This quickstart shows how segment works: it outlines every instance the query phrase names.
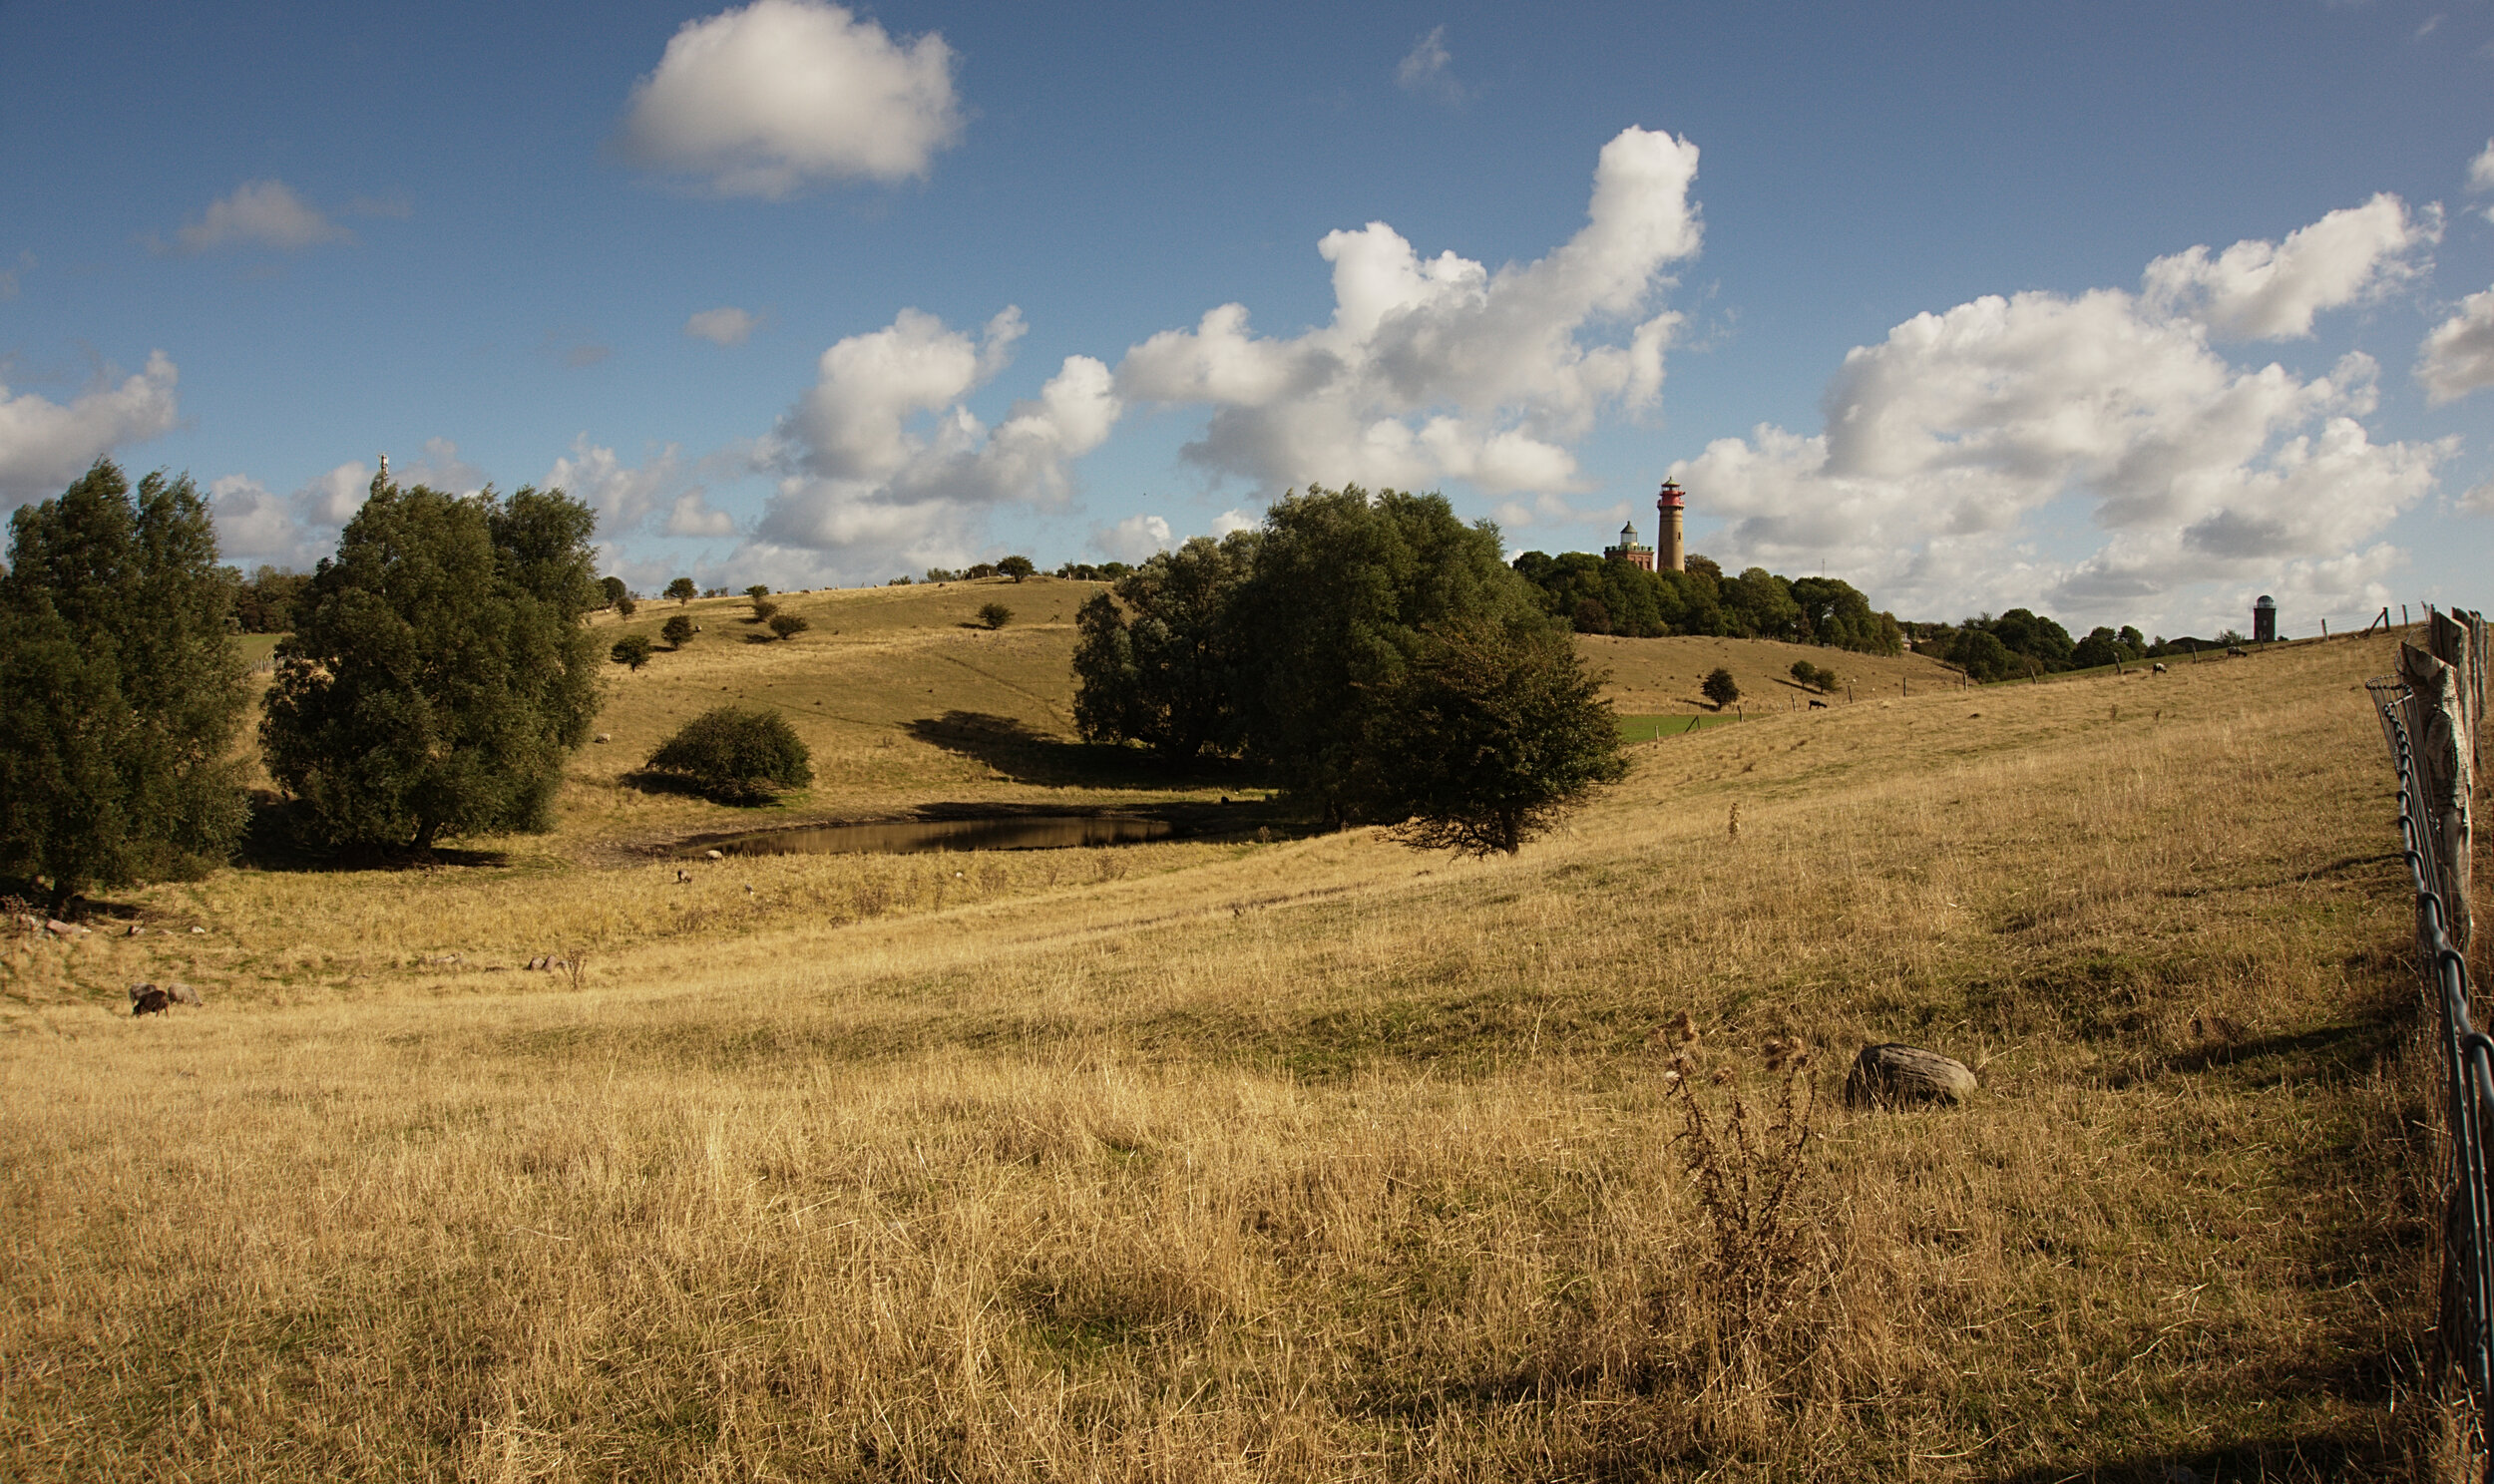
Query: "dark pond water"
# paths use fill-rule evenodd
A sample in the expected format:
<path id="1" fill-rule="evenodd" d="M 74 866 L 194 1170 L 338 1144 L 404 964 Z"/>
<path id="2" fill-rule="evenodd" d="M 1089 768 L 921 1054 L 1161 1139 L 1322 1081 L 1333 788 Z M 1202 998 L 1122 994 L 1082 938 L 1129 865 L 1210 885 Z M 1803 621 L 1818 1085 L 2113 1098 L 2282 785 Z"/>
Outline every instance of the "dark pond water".
<path id="1" fill-rule="evenodd" d="M 698 857 L 711 848 L 729 855 L 809 853 L 906 853 L 1052 849 L 1132 844 L 1168 838 L 1174 829 L 1167 821 L 1124 817 L 1044 816 L 1015 818 L 883 823 L 767 831 L 688 847 L 680 854 Z"/>

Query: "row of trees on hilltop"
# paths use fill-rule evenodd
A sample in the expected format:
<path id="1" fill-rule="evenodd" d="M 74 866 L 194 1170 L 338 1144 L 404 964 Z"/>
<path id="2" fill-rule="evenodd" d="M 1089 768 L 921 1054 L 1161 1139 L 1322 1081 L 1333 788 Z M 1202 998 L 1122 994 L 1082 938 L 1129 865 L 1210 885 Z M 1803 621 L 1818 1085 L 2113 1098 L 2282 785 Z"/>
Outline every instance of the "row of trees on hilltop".
<path id="1" fill-rule="evenodd" d="M 1688 634 L 1775 639 L 1834 646 L 1859 652 L 1893 655 L 1902 651 L 1903 631 L 1891 614 L 1872 610 L 1866 595 L 1840 579 L 1822 576 L 1788 578 L 1756 566 L 1728 578 L 1717 563 L 1701 555 L 1686 557 L 1686 570 L 1648 571 L 1628 561 L 1574 552 L 1554 556 L 1535 551 L 1516 556 L 1513 568 L 1535 587 L 1544 611 L 1582 633 L 1648 637 Z"/>
<path id="2" fill-rule="evenodd" d="M 2025 608 L 2012 608 L 1998 615 L 1971 616 L 1955 624 L 1928 623 L 1911 625 L 1912 649 L 1963 669 L 1973 680 L 1987 682 L 2187 654 L 2249 642 L 2242 634 L 2228 628 L 2212 638 L 2147 636 L 2134 625 L 2098 626 L 2076 640 L 2061 623 Z"/>
<path id="3" fill-rule="evenodd" d="M 291 633 L 279 643 L 256 737 L 270 775 L 299 802 L 300 832 L 315 846 L 429 847 L 442 836 L 547 828 L 566 755 L 587 741 L 598 702 L 595 644 L 582 619 L 603 600 L 590 550 L 595 514 L 558 490 L 464 497 L 376 480 L 336 551 L 284 597 Z M 56 912 L 89 887 L 187 874 L 229 856 L 248 816 L 234 744 L 248 709 L 247 673 L 233 633 L 245 580 L 217 562 L 209 514 L 191 479 L 149 475 L 134 491 L 115 466 L 101 461 L 59 497 L 13 514 L 6 573 L 0 573 L 0 872 L 45 882 Z"/>
<path id="4" fill-rule="evenodd" d="M 1551 621 L 1531 584 L 1503 562 L 1495 527 L 1463 525 L 1441 496 L 1348 488 L 1292 494 L 1272 506 L 1261 529 L 1193 541 L 1144 562 L 1080 608 L 1075 721 L 1086 740 L 1140 743 L 1173 760 L 1231 754 L 1258 761 L 1334 823 L 1397 822 L 1415 845 L 1512 853 L 1598 784 L 1625 776 L 1614 717 L 1561 625 Z"/>

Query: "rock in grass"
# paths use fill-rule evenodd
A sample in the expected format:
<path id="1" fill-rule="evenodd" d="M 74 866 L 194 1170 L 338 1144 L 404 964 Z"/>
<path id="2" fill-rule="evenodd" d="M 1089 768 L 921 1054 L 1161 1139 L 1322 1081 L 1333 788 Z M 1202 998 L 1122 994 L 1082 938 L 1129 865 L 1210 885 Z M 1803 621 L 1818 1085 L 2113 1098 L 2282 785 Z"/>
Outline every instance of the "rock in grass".
<path id="1" fill-rule="evenodd" d="M 1847 1102 L 1857 1106 L 1881 1106 L 1920 1102 L 1958 1103 L 1964 1100 L 1978 1086 L 1974 1073 L 1961 1062 L 1929 1050 L 1893 1043 L 1867 1045 L 1857 1058 L 1845 1084 Z"/>

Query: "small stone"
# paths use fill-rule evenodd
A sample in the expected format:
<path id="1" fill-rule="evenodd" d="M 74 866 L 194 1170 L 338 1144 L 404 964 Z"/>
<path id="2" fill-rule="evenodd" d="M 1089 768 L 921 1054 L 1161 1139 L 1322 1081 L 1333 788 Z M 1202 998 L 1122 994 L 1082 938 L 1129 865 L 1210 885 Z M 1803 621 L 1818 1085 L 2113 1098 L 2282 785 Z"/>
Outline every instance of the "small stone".
<path id="1" fill-rule="evenodd" d="M 1978 1087 L 1973 1071 L 1962 1063 L 1935 1052 L 1894 1043 L 1866 1046 L 1856 1060 L 1845 1085 L 1845 1097 L 1850 1104 L 1878 1106 L 1923 1101 L 1960 1103 Z"/>
<path id="2" fill-rule="evenodd" d="M 600 744 L 610 743 L 612 739 L 610 734 L 602 732 L 595 735 L 594 742 Z"/>
<path id="3" fill-rule="evenodd" d="M 194 926 L 189 928 L 190 933 L 195 934 L 206 935 L 207 929 L 201 927 Z"/>

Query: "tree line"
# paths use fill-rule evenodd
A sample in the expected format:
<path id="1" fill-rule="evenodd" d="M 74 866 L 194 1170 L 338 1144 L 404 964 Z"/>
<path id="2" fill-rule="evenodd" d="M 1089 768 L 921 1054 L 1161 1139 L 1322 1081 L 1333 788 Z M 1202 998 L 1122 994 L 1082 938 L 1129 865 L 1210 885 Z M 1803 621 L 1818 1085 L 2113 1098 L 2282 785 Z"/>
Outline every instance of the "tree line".
<path id="1" fill-rule="evenodd" d="M 1561 624 L 1551 619 L 1534 586 L 1504 561 L 1495 526 L 1462 524 L 1443 497 L 1348 487 L 1292 493 L 1273 505 L 1260 529 L 1189 541 L 1138 565 L 1078 610 L 1075 727 L 1087 741 L 1144 746 L 1173 761 L 1221 754 L 1255 761 L 1330 823 L 1389 822 L 1413 845 L 1509 854 L 1549 827 L 1595 785 L 1625 776 L 1615 719 Z"/>
<path id="2" fill-rule="evenodd" d="M 1902 628 L 1890 613 L 1872 610 L 1867 597 L 1844 580 L 1823 576 L 1787 578 L 1756 565 L 1728 578 L 1718 563 L 1701 555 L 1686 557 L 1686 570 L 1649 571 L 1629 561 L 1576 552 L 1553 556 L 1534 550 L 1515 557 L 1513 568 L 1536 588 L 1543 611 L 1581 633 L 1646 637 L 1700 635 L 1774 639 L 1833 646 L 1859 652 L 1892 655 L 1902 651 Z"/>
<path id="3" fill-rule="evenodd" d="M 1963 619 L 1956 624 L 1918 623 L 1907 625 L 1913 650 L 1956 666 L 1977 682 L 1990 682 L 2189 654 L 2245 644 L 2250 640 L 2230 627 L 2211 638 L 2146 636 L 2135 625 L 2097 626 L 2076 640 L 2061 623 L 2022 607 Z"/>
<path id="4" fill-rule="evenodd" d="M 115 465 L 101 461 L 57 499 L 21 508 L 11 517 L 7 571 L 0 573 L 0 873 L 43 884 L 56 913 L 87 888 L 191 874 L 231 856 L 248 817 L 236 744 L 250 704 L 236 633 L 250 602 L 283 602 L 286 627 L 255 735 L 269 773 L 294 800 L 297 833 L 318 848 L 428 848 L 447 835 L 548 829 L 565 758 L 587 741 L 599 700 L 594 642 L 582 619 L 605 598 L 593 568 L 594 512 L 557 489 L 461 497 L 377 478 L 333 555 L 292 584 L 218 565 L 209 511 L 191 478 L 150 474 L 134 489 Z"/>

